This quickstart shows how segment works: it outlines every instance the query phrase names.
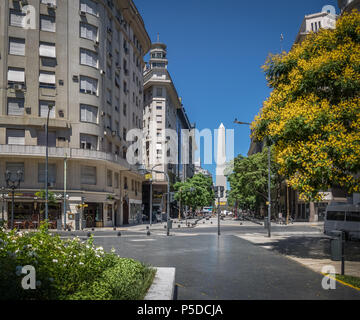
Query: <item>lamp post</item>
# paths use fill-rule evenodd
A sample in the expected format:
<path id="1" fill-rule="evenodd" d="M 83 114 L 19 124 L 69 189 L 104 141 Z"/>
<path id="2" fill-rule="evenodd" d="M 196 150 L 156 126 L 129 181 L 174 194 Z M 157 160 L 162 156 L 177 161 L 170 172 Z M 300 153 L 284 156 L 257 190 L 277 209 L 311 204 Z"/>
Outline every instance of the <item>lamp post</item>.
<path id="1" fill-rule="evenodd" d="M 46 191 L 45 198 L 45 219 L 47 222 L 48 218 L 48 175 L 48 131 L 49 123 L 50 113 L 54 106 L 50 104 L 48 105 L 48 109 L 47 120 L 45 129 L 46 139 L 46 153 L 45 172 L 45 193 Z"/>
<path id="2" fill-rule="evenodd" d="M 4 215 L 4 211 L 5 195 L 5 187 L 3 187 L 1 188 L 2 200 L 2 221 L 6 220 L 5 219 Z"/>
<path id="3" fill-rule="evenodd" d="M 271 200 L 271 158 L 270 139 L 268 139 L 268 184 L 268 221 L 267 225 L 268 229 L 268 233 L 269 239 L 271 236 L 271 205 L 272 207 Z M 236 118 L 234 122 L 235 124 L 244 125 L 251 125 L 250 123 L 238 121 Z"/>
<path id="4" fill-rule="evenodd" d="M 23 176 L 23 172 L 21 170 L 17 171 L 16 175 L 16 179 L 12 179 L 12 174 L 8 169 L 5 174 L 5 179 L 7 188 L 10 188 L 12 191 L 12 201 L 11 220 L 11 229 L 15 228 L 14 227 L 14 204 L 15 190 L 20 187 L 20 184 Z"/>

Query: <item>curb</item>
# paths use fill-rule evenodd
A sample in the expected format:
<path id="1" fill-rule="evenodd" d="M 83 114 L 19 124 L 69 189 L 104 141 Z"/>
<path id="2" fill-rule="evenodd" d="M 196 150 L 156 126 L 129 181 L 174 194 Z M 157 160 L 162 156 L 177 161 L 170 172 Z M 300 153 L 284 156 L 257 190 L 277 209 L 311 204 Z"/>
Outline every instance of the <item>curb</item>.
<path id="1" fill-rule="evenodd" d="M 157 270 L 154 281 L 149 290 L 144 300 L 160 300 L 164 301 L 169 300 L 174 300 L 175 286 L 175 280 L 176 268 L 156 268 Z"/>

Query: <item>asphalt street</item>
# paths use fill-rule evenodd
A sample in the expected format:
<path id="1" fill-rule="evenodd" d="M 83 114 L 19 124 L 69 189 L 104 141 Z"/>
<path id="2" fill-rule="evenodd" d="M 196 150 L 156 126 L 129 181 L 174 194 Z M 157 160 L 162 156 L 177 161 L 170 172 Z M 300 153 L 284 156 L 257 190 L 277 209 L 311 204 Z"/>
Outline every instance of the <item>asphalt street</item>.
<path id="1" fill-rule="evenodd" d="M 146 235 L 146 225 L 120 232 L 121 236 L 117 235 L 118 231 L 106 231 L 94 233 L 95 244 L 107 250 L 115 249 L 120 256 L 136 259 L 150 265 L 158 267 L 176 267 L 177 300 L 277 300 L 360 299 L 360 292 L 337 283 L 336 290 L 323 290 L 322 285 L 323 276 L 287 258 L 278 251 L 266 249 L 242 239 L 236 236 L 241 233 L 256 233 L 267 235 L 264 227 L 248 223 L 241 226 L 239 222 L 223 222 L 221 237 L 217 235 L 216 221 L 214 220 L 212 226 L 208 220 L 204 226 L 201 221 L 197 228 L 185 228 L 183 224 L 180 229 L 175 224 L 170 237 L 166 237 L 166 231 L 162 225 L 153 225 L 151 237 Z M 314 234 L 318 233 L 321 239 L 321 230 L 308 226 L 294 226 L 288 227 L 274 226 L 272 231 L 285 233 Z M 74 233 L 72 235 L 87 236 L 83 233 Z"/>

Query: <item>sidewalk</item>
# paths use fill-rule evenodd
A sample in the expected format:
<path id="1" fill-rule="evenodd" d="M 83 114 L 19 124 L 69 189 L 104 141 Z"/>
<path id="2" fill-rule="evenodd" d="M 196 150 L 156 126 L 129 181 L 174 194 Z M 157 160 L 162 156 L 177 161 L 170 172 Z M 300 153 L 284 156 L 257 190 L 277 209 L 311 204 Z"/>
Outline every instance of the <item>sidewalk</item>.
<path id="1" fill-rule="evenodd" d="M 325 266 L 331 266 L 335 267 L 336 273 L 341 273 L 341 262 L 335 262 L 330 259 L 330 238 L 322 233 L 322 232 L 316 225 L 313 232 L 299 233 L 280 233 L 282 232 L 273 233 L 271 238 L 268 238 L 265 233 L 250 234 L 238 235 L 238 237 L 251 242 L 268 250 L 274 251 L 309 268 L 315 272 L 322 273 Z M 360 242 L 346 242 L 345 251 L 345 275 L 360 277 Z"/>

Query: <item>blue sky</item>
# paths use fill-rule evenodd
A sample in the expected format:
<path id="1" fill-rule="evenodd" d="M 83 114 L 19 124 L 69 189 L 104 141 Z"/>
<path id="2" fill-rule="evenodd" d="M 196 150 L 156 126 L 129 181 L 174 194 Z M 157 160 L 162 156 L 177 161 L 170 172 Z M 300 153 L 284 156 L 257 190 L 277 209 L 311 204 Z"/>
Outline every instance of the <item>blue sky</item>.
<path id="1" fill-rule="evenodd" d="M 261 67 L 269 53 L 280 53 L 280 34 L 284 35 L 283 50 L 290 50 L 305 15 L 320 12 L 325 5 L 333 5 L 339 11 L 336 0 L 307 0 L 297 1 L 291 0 L 263 1 L 223 0 L 159 0 L 155 1 L 145 0 L 134 0 L 135 3 L 143 18 L 150 37 L 154 43 L 157 38 L 157 33 L 160 33 L 160 41 L 166 43 L 168 47 L 169 70 L 179 94 L 183 99 L 184 105 L 191 122 L 195 122 L 198 129 L 209 128 L 213 130 L 219 127 L 222 121 L 227 129 L 235 129 L 235 156 L 239 154 L 246 155 L 250 146 L 249 127 L 232 124 L 235 118 L 242 121 L 251 122 L 259 111 L 263 101 L 268 97 L 270 90 L 267 86 Z M 207 169 L 215 175 L 215 165 L 203 165 Z"/>

